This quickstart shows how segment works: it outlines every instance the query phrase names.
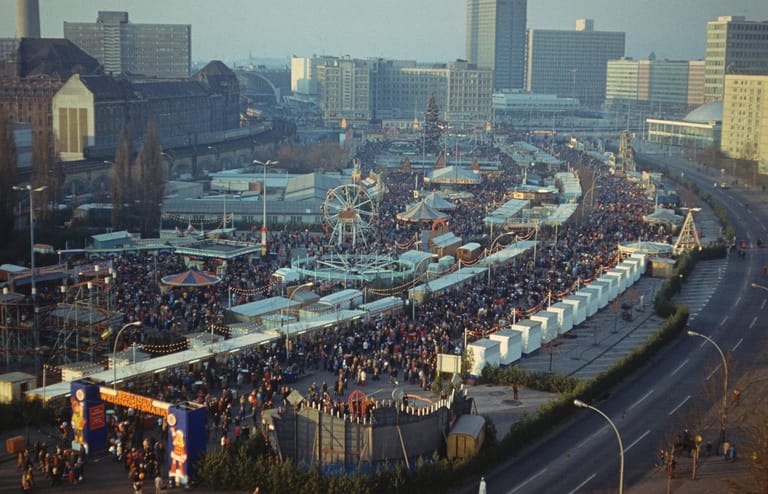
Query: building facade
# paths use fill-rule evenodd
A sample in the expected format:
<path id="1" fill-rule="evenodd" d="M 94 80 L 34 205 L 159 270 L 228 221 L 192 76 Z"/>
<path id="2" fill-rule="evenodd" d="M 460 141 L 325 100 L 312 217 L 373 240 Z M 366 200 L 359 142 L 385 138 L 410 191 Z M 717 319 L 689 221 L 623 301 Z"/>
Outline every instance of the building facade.
<path id="1" fill-rule="evenodd" d="M 757 161 L 760 174 L 768 174 L 768 75 L 740 75 L 726 74 L 725 79 L 723 106 L 723 121 L 721 143 L 721 150 L 727 155 L 733 158 Z"/>
<path id="2" fill-rule="evenodd" d="M 527 0 L 467 0 L 465 57 L 468 62 L 479 67 L 493 70 L 494 78 L 494 89 L 521 89 L 524 84 L 527 7 Z"/>
<path id="3" fill-rule="evenodd" d="M 527 51 L 526 90 L 534 93 L 553 94 L 563 97 L 571 97 L 579 99 L 583 105 L 593 107 L 601 106 L 605 98 L 606 78 L 606 68 L 608 60 L 623 58 L 625 47 L 625 33 L 594 31 L 592 21 L 587 19 L 577 20 L 577 31 L 529 29 Z"/>
<path id="4" fill-rule="evenodd" d="M 63 161 L 80 160 L 84 158 L 88 150 L 113 150 L 116 146 L 122 129 L 128 126 L 134 139 L 141 140 L 149 122 L 155 123 L 161 141 L 191 134 L 204 134 L 237 128 L 239 124 L 238 99 L 238 85 L 236 75 L 219 61 L 212 61 L 192 78 L 183 80 L 131 80 L 104 75 L 83 76 L 73 74 L 52 98 L 53 132 L 59 143 L 60 155 Z"/>
<path id="5" fill-rule="evenodd" d="M 723 96 L 724 78 L 726 74 L 768 74 L 768 21 L 748 21 L 744 16 L 721 16 L 715 21 L 707 22 L 705 65 L 705 101 L 721 100 Z"/>
<path id="6" fill-rule="evenodd" d="M 613 108 L 625 108 L 657 115 L 668 114 L 684 114 L 703 103 L 703 77 L 704 61 L 668 61 L 620 59 L 607 61 L 606 80 L 606 106 Z"/>
<path id="7" fill-rule="evenodd" d="M 106 72 L 116 75 L 121 74 L 169 78 L 185 78 L 190 76 L 191 52 L 191 26 L 175 24 L 130 24 L 127 12 L 99 11 L 96 23 L 82 23 L 64 22 L 64 37 L 74 42 L 103 65 Z"/>

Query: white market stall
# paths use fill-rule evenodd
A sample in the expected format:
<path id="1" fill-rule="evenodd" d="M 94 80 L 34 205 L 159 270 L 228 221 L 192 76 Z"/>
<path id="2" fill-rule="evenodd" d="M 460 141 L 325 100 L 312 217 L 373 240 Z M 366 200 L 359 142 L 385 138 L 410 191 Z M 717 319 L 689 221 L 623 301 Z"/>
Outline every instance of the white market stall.
<path id="1" fill-rule="evenodd" d="M 618 284 L 618 294 L 622 294 L 628 286 L 628 280 L 627 273 L 623 270 L 611 269 L 603 275 L 606 276 L 611 276 L 617 278 Z"/>
<path id="2" fill-rule="evenodd" d="M 278 296 L 231 307 L 229 310 L 236 320 L 240 322 L 258 322 L 264 316 L 281 312 L 293 308 L 301 306 L 301 302 Z"/>
<path id="3" fill-rule="evenodd" d="M 559 302 L 552 305 L 546 310 L 556 313 L 558 316 L 559 333 L 560 335 L 568 333 L 573 327 L 573 314 L 574 308 L 572 305 Z"/>
<path id="4" fill-rule="evenodd" d="M 531 321 L 536 321 L 540 323 L 542 336 L 541 340 L 542 344 L 548 343 L 557 337 L 559 332 L 559 327 L 558 314 L 548 310 L 543 310 L 538 312 L 530 317 Z"/>
<path id="5" fill-rule="evenodd" d="M 542 334 L 541 327 L 541 323 L 537 321 L 527 320 L 522 320 L 511 326 L 510 329 L 522 332 L 522 353 L 525 355 L 533 353 L 541 347 Z"/>
<path id="6" fill-rule="evenodd" d="M 592 316 L 597 313 L 598 307 L 598 302 L 599 294 L 594 291 L 597 289 L 589 289 L 588 287 L 584 287 L 577 291 L 574 295 L 584 297 L 585 299 L 585 314 L 587 318 Z"/>
<path id="7" fill-rule="evenodd" d="M 587 301 L 586 297 L 574 295 L 570 295 L 562 300 L 562 304 L 563 303 L 573 306 L 573 322 L 574 326 L 578 325 L 585 321 L 586 319 Z"/>
<path id="8" fill-rule="evenodd" d="M 366 312 L 366 320 L 369 320 L 383 314 L 389 314 L 401 311 L 404 305 L 403 300 L 398 297 L 390 296 L 375 301 L 360 305 L 358 309 Z"/>
<path id="9" fill-rule="evenodd" d="M 597 293 L 598 301 L 598 309 L 602 309 L 607 305 L 609 301 L 608 296 L 610 287 L 605 281 L 595 280 L 588 285 L 585 289 L 589 289 L 593 290 Z"/>
<path id="10" fill-rule="evenodd" d="M 608 286 L 607 297 L 609 302 L 615 299 L 618 295 L 619 279 L 613 276 L 603 275 L 596 280 L 596 282 L 600 282 L 605 284 Z"/>
<path id="11" fill-rule="evenodd" d="M 486 365 L 496 366 L 500 366 L 500 342 L 484 338 L 467 345 L 467 348 L 472 357 L 472 368 L 469 374 L 474 377 L 480 377 L 482 370 Z"/>
<path id="12" fill-rule="evenodd" d="M 520 360 L 522 356 L 522 333 L 519 331 L 515 331 L 508 328 L 504 328 L 489 336 L 489 339 L 499 342 L 500 346 L 500 365 L 503 367 L 508 366 Z"/>
<path id="13" fill-rule="evenodd" d="M 353 289 L 346 289 L 324 296 L 319 299 L 318 303 L 331 306 L 334 310 L 343 309 L 353 309 L 363 302 L 363 294 L 361 290 Z"/>

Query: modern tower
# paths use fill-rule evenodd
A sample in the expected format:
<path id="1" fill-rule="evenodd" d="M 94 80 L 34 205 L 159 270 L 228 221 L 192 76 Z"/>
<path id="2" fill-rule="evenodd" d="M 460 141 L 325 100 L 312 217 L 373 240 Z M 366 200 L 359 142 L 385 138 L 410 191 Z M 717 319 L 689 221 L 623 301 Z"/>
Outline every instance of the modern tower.
<path id="1" fill-rule="evenodd" d="M 38 0 L 17 0 L 16 19 L 16 36 L 18 39 L 25 38 L 40 38 L 40 29 L 39 6 Z"/>
<path id="2" fill-rule="evenodd" d="M 524 84 L 526 29 L 527 0 L 467 0 L 466 35 L 466 59 L 470 64 L 474 64 L 479 68 L 489 68 L 494 70 L 494 89 L 522 89 Z"/>
<path id="3" fill-rule="evenodd" d="M 99 11 L 96 23 L 78 23 L 64 22 L 64 37 L 74 42 L 103 65 L 106 73 L 140 75 L 150 77 L 173 78 L 185 78 L 190 76 L 191 50 L 191 26 L 178 24 L 136 24 L 128 22 L 128 12 Z"/>
<path id="4" fill-rule="evenodd" d="M 748 21 L 744 16 L 721 16 L 715 21 L 707 22 L 705 65 L 705 100 L 710 101 L 723 99 L 724 75 L 729 74 L 768 74 L 768 21 Z"/>
<path id="5" fill-rule="evenodd" d="M 594 23 L 588 19 L 577 20 L 575 31 L 532 29 L 528 30 L 526 83 L 526 89 L 531 92 L 578 98 L 585 106 L 601 106 L 605 97 L 607 61 L 623 58 L 625 49 L 625 32 L 603 32 L 594 30 Z"/>

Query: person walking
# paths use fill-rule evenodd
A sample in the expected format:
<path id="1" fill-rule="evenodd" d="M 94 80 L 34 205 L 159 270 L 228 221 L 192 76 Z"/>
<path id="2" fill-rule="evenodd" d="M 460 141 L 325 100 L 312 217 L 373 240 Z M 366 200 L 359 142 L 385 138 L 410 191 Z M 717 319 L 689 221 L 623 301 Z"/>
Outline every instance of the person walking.
<path id="1" fill-rule="evenodd" d="M 518 386 L 517 382 L 513 383 L 513 399 L 514 401 L 518 401 L 519 391 Z"/>
<path id="2" fill-rule="evenodd" d="M 480 484 L 479 482 L 478 494 L 487 494 L 486 487 L 486 482 L 484 478 L 485 477 L 481 477 Z"/>

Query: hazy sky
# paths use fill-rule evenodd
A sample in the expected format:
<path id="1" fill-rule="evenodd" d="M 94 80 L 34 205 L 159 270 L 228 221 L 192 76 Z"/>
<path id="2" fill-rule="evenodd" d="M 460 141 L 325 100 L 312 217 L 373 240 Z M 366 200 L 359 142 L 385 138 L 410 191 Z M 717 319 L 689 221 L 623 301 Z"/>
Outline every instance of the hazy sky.
<path id="1" fill-rule="evenodd" d="M 272 57 L 309 56 L 313 54 L 348 55 L 355 57 L 375 56 L 422 61 L 448 61 L 464 57 L 466 0 L 99 0 L 40 0 L 41 33 L 45 37 L 63 37 L 63 21 L 95 22 L 98 10 L 128 10 L 130 21 L 138 23 L 179 23 L 192 25 L 192 55 L 194 60 L 243 60 L 251 52 L 254 57 Z M 528 28 L 573 29 L 576 18 L 593 18 L 597 30 L 627 32 L 626 55 L 644 59 L 653 50 L 660 59 L 703 59 L 706 22 L 722 15 L 743 15 L 752 20 L 768 20 L 768 0 L 528 0 Z M 15 0 L 0 0 L 0 37 L 15 37 Z"/>

